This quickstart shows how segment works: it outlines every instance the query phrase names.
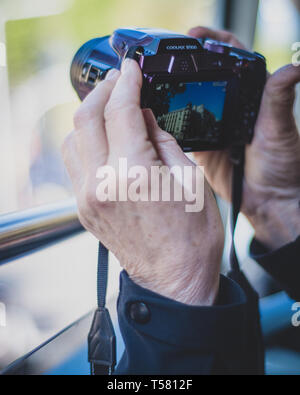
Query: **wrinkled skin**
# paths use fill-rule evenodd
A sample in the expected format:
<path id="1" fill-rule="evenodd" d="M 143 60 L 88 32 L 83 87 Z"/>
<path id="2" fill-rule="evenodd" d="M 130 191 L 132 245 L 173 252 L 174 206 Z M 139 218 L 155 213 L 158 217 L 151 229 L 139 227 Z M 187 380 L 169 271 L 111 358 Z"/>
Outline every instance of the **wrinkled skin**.
<path id="1" fill-rule="evenodd" d="M 129 166 L 142 165 L 149 171 L 152 166 L 191 166 L 197 168 L 184 154 L 173 137 L 159 128 L 151 111 L 140 109 L 140 98 L 142 83 L 142 75 L 137 62 L 127 59 L 123 65 L 122 72 L 112 71 L 84 101 L 75 115 L 74 121 L 75 129 L 68 137 L 63 146 L 63 156 L 73 184 L 78 203 L 79 217 L 84 227 L 96 236 L 119 260 L 122 266 L 136 283 L 155 292 L 172 299 L 186 304 L 208 306 L 214 303 L 219 290 L 220 265 L 224 241 L 224 231 L 216 202 L 208 183 L 205 184 L 204 209 L 200 212 L 188 214 L 185 210 L 185 202 L 131 202 L 115 202 L 107 201 L 96 195 L 97 185 L 96 173 L 98 168 L 109 165 L 118 170 L 118 158 L 127 158 Z M 119 174 L 119 178 L 124 182 L 123 176 Z"/>
<path id="2" fill-rule="evenodd" d="M 276 249 L 296 239 L 300 233 L 300 138 L 293 113 L 295 98 L 295 85 L 300 82 L 300 67 L 288 65 L 268 77 L 255 130 L 255 136 L 252 144 L 247 146 L 244 189 L 244 195 L 242 211 L 254 227 L 256 232 L 256 237 L 270 249 Z M 205 167 L 206 176 L 213 189 L 227 201 L 231 201 L 231 188 L 232 166 L 229 160 L 228 152 L 206 152 L 194 154 L 197 162 Z M 188 33 L 193 36 L 199 38 L 207 37 L 229 43 L 238 48 L 247 49 L 231 34 L 224 31 L 217 31 L 197 26 Z"/>

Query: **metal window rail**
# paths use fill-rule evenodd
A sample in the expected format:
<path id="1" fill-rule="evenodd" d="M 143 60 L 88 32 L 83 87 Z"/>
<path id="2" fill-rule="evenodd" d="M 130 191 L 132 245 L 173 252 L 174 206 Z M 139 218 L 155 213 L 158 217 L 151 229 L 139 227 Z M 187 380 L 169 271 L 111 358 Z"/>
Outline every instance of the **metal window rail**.
<path id="1" fill-rule="evenodd" d="M 84 230 L 78 219 L 76 205 L 73 199 L 65 202 L 53 205 L 39 207 L 24 211 L 4 215 L 0 217 L 0 266 L 8 262 L 26 254 L 31 253 L 39 249 L 47 247 L 64 239 L 75 235 Z"/>

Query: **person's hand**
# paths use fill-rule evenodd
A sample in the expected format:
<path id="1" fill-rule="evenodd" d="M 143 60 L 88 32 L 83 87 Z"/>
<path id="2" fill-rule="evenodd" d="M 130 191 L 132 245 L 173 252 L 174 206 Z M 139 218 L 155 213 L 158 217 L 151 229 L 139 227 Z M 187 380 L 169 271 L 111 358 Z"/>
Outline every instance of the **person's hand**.
<path id="1" fill-rule="evenodd" d="M 255 130 L 255 136 L 251 145 L 247 146 L 243 202 L 242 211 L 248 218 L 255 229 L 257 239 L 270 248 L 276 249 L 296 239 L 300 233 L 300 139 L 293 113 L 295 97 L 295 86 L 300 80 L 300 67 L 288 65 L 269 77 L 265 88 L 260 111 Z M 205 167 L 206 176 L 213 189 L 227 201 L 231 201 L 231 189 L 232 167 L 229 158 L 228 152 L 205 152 L 195 154 L 198 163 Z M 205 37 L 229 43 L 238 48 L 245 48 L 232 34 L 224 31 L 217 31 L 201 27 L 190 30 L 189 35 L 199 38 Z"/>
<path id="2" fill-rule="evenodd" d="M 204 191 L 204 208 L 201 212 L 193 213 L 185 212 L 187 201 L 160 201 L 156 202 L 108 201 L 98 189 L 99 181 L 96 177 L 97 170 L 109 165 L 116 170 L 119 184 L 131 186 L 134 181 L 118 171 L 120 158 L 127 158 L 129 169 L 136 165 L 145 167 L 147 177 L 154 166 L 180 167 L 191 166 L 195 177 L 196 166 L 186 157 L 172 136 L 160 129 L 151 111 L 140 109 L 140 98 L 142 83 L 142 75 L 137 62 L 128 59 L 124 63 L 121 73 L 115 70 L 110 72 L 105 81 L 101 82 L 82 104 L 74 118 L 75 130 L 67 138 L 63 147 L 63 156 L 73 184 L 78 203 L 79 217 L 84 227 L 95 235 L 119 260 L 122 266 L 136 283 L 155 292 L 180 302 L 192 305 L 210 305 L 214 303 L 219 289 L 220 266 L 224 240 L 224 230 L 214 196 L 206 181 Z M 149 186 L 148 177 L 142 180 L 145 187 Z M 178 182 L 173 176 L 173 183 Z"/>

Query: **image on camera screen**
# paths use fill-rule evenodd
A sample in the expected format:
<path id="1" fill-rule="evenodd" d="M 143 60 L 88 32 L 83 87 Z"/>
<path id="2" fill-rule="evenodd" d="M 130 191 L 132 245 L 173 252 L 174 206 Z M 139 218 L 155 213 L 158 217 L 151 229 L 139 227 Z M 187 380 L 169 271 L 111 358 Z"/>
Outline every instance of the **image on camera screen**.
<path id="1" fill-rule="evenodd" d="M 184 82 L 160 83 L 156 84 L 151 107 L 156 117 L 160 127 L 174 136 L 178 142 L 191 143 L 198 141 L 218 142 L 220 137 L 226 94 L 228 85 L 228 81 L 207 81 L 203 82 L 194 82 L 182 83 Z"/>

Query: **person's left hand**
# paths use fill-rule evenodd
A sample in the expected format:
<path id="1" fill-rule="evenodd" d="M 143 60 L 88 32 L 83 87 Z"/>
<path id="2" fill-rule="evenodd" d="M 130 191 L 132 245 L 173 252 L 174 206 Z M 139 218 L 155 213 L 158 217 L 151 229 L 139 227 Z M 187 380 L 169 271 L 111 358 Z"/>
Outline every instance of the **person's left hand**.
<path id="1" fill-rule="evenodd" d="M 252 144 L 246 146 L 245 172 L 242 211 L 254 227 L 256 238 L 268 248 L 275 250 L 295 240 L 300 235 L 300 209 L 299 205 L 300 191 L 300 137 L 293 112 L 295 100 L 295 85 L 300 82 L 300 67 L 288 65 L 269 76 L 264 91 L 259 114 L 255 128 L 254 138 Z M 232 164 L 228 151 L 216 151 L 214 152 L 201 152 L 194 154 L 198 164 L 204 166 L 207 178 L 214 191 L 228 201 L 231 201 Z M 204 27 L 198 27 L 190 30 L 189 35 L 199 38 L 205 37 L 220 41 L 226 42 L 238 48 L 247 49 L 230 32 L 214 30 Z"/>

